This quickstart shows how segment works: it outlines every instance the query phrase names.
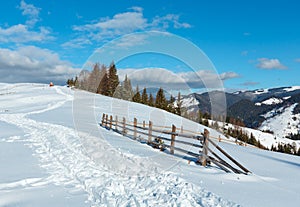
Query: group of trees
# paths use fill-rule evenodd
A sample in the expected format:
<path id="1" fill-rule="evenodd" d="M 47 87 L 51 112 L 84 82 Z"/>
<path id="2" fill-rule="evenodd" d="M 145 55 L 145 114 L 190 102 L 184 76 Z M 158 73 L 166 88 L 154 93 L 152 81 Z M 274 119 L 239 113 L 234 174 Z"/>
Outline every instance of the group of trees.
<path id="1" fill-rule="evenodd" d="M 168 101 L 166 97 L 163 88 L 159 88 L 159 89 L 156 94 L 155 99 L 152 94 L 151 92 L 148 96 L 147 89 L 147 88 L 142 89 L 142 93 L 141 95 L 138 85 L 137 87 L 131 101 L 135 102 L 151 106 L 162 109 L 175 114 L 181 115 L 181 106 L 182 104 L 180 92 L 178 94 L 177 100 L 171 95 L 169 100 Z"/>
<path id="2" fill-rule="evenodd" d="M 117 74 L 117 70 L 115 65 L 113 61 L 109 66 L 108 69 L 105 65 L 101 65 L 101 66 L 97 63 L 95 64 L 91 73 L 87 74 L 83 74 L 78 78 L 76 75 L 75 79 L 69 79 L 68 78 L 67 83 L 69 86 L 73 86 L 80 89 L 109 96 L 113 96 L 119 84 L 119 78 Z"/>
<path id="3" fill-rule="evenodd" d="M 295 155 L 300 156 L 300 147 L 297 151 L 296 145 L 287 144 L 283 144 L 279 143 L 277 147 L 272 145 L 272 146 L 270 150 L 273 151 L 284 153 L 291 154 Z"/>
<path id="4" fill-rule="evenodd" d="M 119 84 L 119 79 L 117 74 L 117 70 L 115 65 L 113 61 L 108 68 L 104 65 L 101 65 L 101 66 L 97 63 L 95 64 L 91 73 L 87 74 L 81 74 L 81 76 L 67 80 L 67 84 L 70 86 L 73 86 L 80 89 L 90 91 L 90 92 L 102 94 L 108 96 L 113 96 Z"/>
<path id="5" fill-rule="evenodd" d="M 158 90 L 155 97 L 154 97 L 151 92 L 148 96 L 147 89 L 148 88 L 144 88 L 141 95 L 138 85 L 135 91 L 133 91 L 130 79 L 126 75 L 124 81 L 120 83 L 117 73 L 117 69 L 113 61 L 108 67 L 96 63 L 90 73 L 86 72 L 77 77 L 67 80 L 67 84 L 76 88 L 92 92 L 121 99 L 135 102 L 159 108 L 176 114 L 181 115 L 181 106 L 182 104 L 180 92 L 179 91 L 177 101 L 172 95 L 168 101 L 162 88 Z"/>

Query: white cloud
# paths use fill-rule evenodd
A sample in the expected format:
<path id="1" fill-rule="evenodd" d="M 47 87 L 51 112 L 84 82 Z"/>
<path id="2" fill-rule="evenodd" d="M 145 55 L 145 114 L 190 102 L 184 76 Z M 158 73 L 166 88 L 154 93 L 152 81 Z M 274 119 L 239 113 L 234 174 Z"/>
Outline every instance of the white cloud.
<path id="1" fill-rule="evenodd" d="M 298 58 L 294 60 L 297 62 L 300 62 L 300 58 Z"/>
<path id="2" fill-rule="evenodd" d="M 280 63 L 281 62 L 277 59 L 260 58 L 259 57 L 257 67 L 263 69 L 287 69 L 287 67 Z"/>
<path id="3" fill-rule="evenodd" d="M 179 29 L 180 28 L 190 28 L 191 26 L 191 25 L 187 23 L 183 23 L 179 22 L 179 15 L 171 14 L 167 14 L 167 15 L 160 17 L 161 16 L 156 16 L 153 20 L 151 24 L 152 27 L 160 29 L 160 28 L 167 29 L 173 26 L 173 28 Z"/>
<path id="4" fill-rule="evenodd" d="M 167 90 L 188 90 L 192 88 L 194 89 L 205 88 L 221 88 L 223 81 L 233 78 L 239 77 L 237 76 L 239 75 L 233 72 L 229 72 L 223 73 L 219 75 L 210 70 L 202 70 L 195 72 L 192 71 L 180 73 L 175 73 L 166 69 L 162 68 L 145 68 L 141 69 L 119 69 L 118 72 L 120 80 L 124 80 L 126 73 L 134 85 L 138 84 L 139 86 L 144 87 L 162 87 Z"/>
<path id="5" fill-rule="evenodd" d="M 36 7 L 32 4 L 28 4 L 23 0 L 20 3 L 19 9 L 22 10 L 22 15 L 29 17 L 28 18 L 27 22 L 26 20 L 26 25 L 30 26 L 31 27 L 35 25 L 39 20 L 40 22 L 39 13 L 41 9 Z"/>
<path id="6" fill-rule="evenodd" d="M 76 38 L 62 44 L 61 46 L 65 48 L 84 48 L 84 46 L 89 45 L 93 44 L 92 43 L 89 39 L 81 38 Z"/>
<path id="7" fill-rule="evenodd" d="M 26 47 L 21 47 L 16 50 L 4 49 L 0 49 L 0 82 L 38 82 L 47 83 L 51 81 L 55 82 L 58 84 L 64 84 L 67 79 L 72 77 L 80 72 L 80 69 L 73 68 L 70 62 L 61 60 L 58 54 L 46 49 L 39 48 L 34 46 L 24 46 Z"/>
<path id="8" fill-rule="evenodd" d="M 142 7 L 134 6 L 130 8 L 128 9 L 130 9 L 137 12 L 141 12 L 139 13 L 143 12 L 143 8 Z"/>
<path id="9" fill-rule="evenodd" d="M 192 26 L 189 24 L 184 22 L 180 22 L 179 15 L 172 14 L 168 14 L 164 16 L 157 16 L 152 19 L 148 19 L 144 17 L 143 12 L 143 8 L 139 7 L 132 7 L 128 9 L 131 11 L 116 14 L 112 17 L 108 17 L 102 18 L 89 24 L 79 25 L 73 26 L 73 30 L 77 32 L 77 35 L 81 37 L 81 38 L 90 39 L 94 41 L 101 41 L 115 38 L 119 36 L 131 33 L 136 32 L 147 30 L 157 30 L 164 31 L 169 28 L 173 28 L 177 29 L 184 28 L 189 28 Z"/>
<path id="10" fill-rule="evenodd" d="M 124 12 L 126 13 L 122 13 L 114 15 L 113 18 L 108 18 L 102 19 L 96 23 L 92 24 L 88 24 L 79 26 L 75 26 L 72 28 L 76 31 L 98 31 L 102 33 L 103 34 L 114 32 L 118 34 L 132 32 L 139 29 L 144 29 L 146 25 L 147 20 L 144 18 L 142 13 L 138 12 Z"/>
<path id="11" fill-rule="evenodd" d="M 50 35 L 50 31 L 48 28 L 42 27 L 39 28 L 39 31 L 33 31 L 28 28 L 28 26 L 21 24 L 17 24 L 19 25 L 14 25 L 10 27 L 6 28 L 1 28 L 0 26 L 0 42 L 5 43 L 13 42 L 16 43 L 35 42 L 40 42 L 53 39 L 55 38 Z"/>

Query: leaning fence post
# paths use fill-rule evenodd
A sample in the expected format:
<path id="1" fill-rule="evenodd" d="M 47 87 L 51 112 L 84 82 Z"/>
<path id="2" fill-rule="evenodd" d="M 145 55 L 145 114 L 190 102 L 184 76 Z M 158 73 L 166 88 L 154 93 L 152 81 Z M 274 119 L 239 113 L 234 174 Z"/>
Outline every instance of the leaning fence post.
<path id="1" fill-rule="evenodd" d="M 172 125 L 171 141 L 170 153 L 173 154 L 174 154 L 175 139 L 176 133 L 175 135 L 176 131 L 176 126 L 174 125 Z"/>
<path id="2" fill-rule="evenodd" d="M 102 128 L 104 126 L 105 114 L 106 113 L 103 113 L 102 118 L 102 124 L 101 122 Z"/>
<path id="3" fill-rule="evenodd" d="M 203 144 L 203 149 L 201 159 L 202 166 L 204 166 L 204 168 L 207 164 L 207 157 L 208 151 L 207 147 L 208 149 L 208 145 L 209 131 L 206 129 L 204 129 Z"/>
<path id="4" fill-rule="evenodd" d="M 106 114 L 105 120 L 106 124 L 105 122 L 105 127 L 109 126 L 108 125 L 108 114 Z"/>
<path id="5" fill-rule="evenodd" d="M 152 123 L 153 122 L 149 121 L 148 135 L 148 143 L 151 143 L 152 141 Z"/>
<path id="6" fill-rule="evenodd" d="M 133 136 L 135 140 L 137 137 L 137 120 L 138 119 L 134 118 L 134 136 Z"/>
<path id="7" fill-rule="evenodd" d="M 118 116 L 116 114 L 115 119 L 115 131 L 118 131 Z"/>
<path id="8" fill-rule="evenodd" d="M 126 133 L 126 120 L 124 116 L 123 119 L 123 124 L 122 135 L 125 135 Z"/>
<path id="9" fill-rule="evenodd" d="M 110 117 L 110 123 L 109 121 L 110 127 L 108 128 L 112 129 L 112 123 L 113 119 L 111 114 Z"/>

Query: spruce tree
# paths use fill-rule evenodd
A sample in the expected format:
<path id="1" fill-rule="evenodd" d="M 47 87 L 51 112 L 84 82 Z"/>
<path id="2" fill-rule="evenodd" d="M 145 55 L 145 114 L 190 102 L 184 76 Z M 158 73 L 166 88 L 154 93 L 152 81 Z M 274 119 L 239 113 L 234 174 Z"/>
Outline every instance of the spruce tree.
<path id="1" fill-rule="evenodd" d="M 123 98 L 124 100 L 128 100 L 131 101 L 133 96 L 133 92 L 131 82 L 129 78 L 128 78 L 126 74 L 125 79 L 123 83 Z"/>
<path id="2" fill-rule="evenodd" d="M 143 104 L 148 104 L 148 96 L 146 88 L 144 88 L 142 93 L 141 102 Z"/>
<path id="3" fill-rule="evenodd" d="M 167 101 L 165 97 L 164 92 L 162 88 L 161 87 L 158 91 L 156 96 L 155 107 L 166 110 L 167 108 Z"/>
<path id="4" fill-rule="evenodd" d="M 154 106 L 154 99 L 152 94 L 150 92 L 148 104 L 150 106 Z"/>
<path id="5" fill-rule="evenodd" d="M 140 94 L 138 85 L 137 85 L 135 94 L 134 95 L 132 99 L 133 102 L 141 103 L 141 95 Z"/>
<path id="6" fill-rule="evenodd" d="M 176 105 L 177 105 L 176 108 L 176 114 L 180 116 L 181 114 L 182 103 L 181 96 L 180 92 L 178 92 L 177 102 Z"/>
<path id="7" fill-rule="evenodd" d="M 114 93 L 119 84 L 119 79 L 117 74 L 117 70 L 115 65 L 114 62 L 112 62 L 109 67 L 108 78 L 108 86 L 109 84 L 108 94 L 109 96 L 113 96 Z"/>
<path id="8" fill-rule="evenodd" d="M 100 81 L 99 85 L 96 92 L 103 95 L 108 96 L 109 94 L 109 82 L 107 73 L 105 72 L 103 75 L 103 76 Z"/>

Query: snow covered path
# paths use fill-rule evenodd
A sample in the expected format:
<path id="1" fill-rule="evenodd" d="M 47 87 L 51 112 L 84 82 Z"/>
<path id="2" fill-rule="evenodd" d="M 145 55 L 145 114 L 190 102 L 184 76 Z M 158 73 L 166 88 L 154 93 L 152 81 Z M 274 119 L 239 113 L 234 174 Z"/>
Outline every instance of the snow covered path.
<path id="1" fill-rule="evenodd" d="M 29 118 L 31 114 L 40 114 L 54 110 L 62 106 L 67 102 L 72 101 L 72 97 L 71 92 L 64 92 L 57 87 L 56 90 L 44 88 L 39 86 L 25 88 L 25 91 L 14 91 L 17 96 L 23 95 L 22 100 L 25 100 L 25 107 L 28 106 L 27 111 L 19 108 L 23 103 L 15 103 L 15 107 L 10 106 L 0 114 L 0 121 L 16 126 L 24 132 L 24 136 L 19 136 L 16 140 L 23 142 L 35 151 L 34 156 L 38 158 L 41 167 L 46 170 L 47 174 L 43 177 L 33 178 L 27 178 L 12 182 L 2 182 L 0 176 L 0 194 L 4 194 L 0 199 L 4 199 L 0 205 L 10 206 L 14 204 L 14 199 L 9 199 L 5 196 L 5 192 L 13 191 L 17 188 L 31 189 L 34 192 L 41 187 L 53 184 L 67 189 L 70 194 L 78 194 L 87 195 L 89 205 L 94 206 L 236 206 L 234 203 L 227 201 L 212 193 L 184 180 L 171 172 L 161 170 L 158 164 L 150 162 L 146 158 L 122 152 L 114 148 L 105 140 L 95 136 L 89 130 L 94 129 L 102 130 L 102 134 L 111 138 L 118 135 L 99 128 L 95 122 L 89 122 L 90 126 L 86 127 L 86 131 L 80 131 L 61 125 L 39 121 Z M 36 97 L 36 91 L 40 89 L 51 91 L 48 93 L 55 93 L 49 99 L 45 98 L 42 100 Z M 13 135 L 5 138 L 1 141 L 14 142 Z M 30 206 L 30 202 L 34 202 L 29 200 L 24 206 Z M 88 203 L 77 203 L 79 207 Z M 15 200 L 21 200 L 15 194 Z M 16 98 L 12 95 L 11 99 L 11 101 Z M 7 107 L 1 104 L 2 108 Z M 26 93 L 30 93 L 29 97 Z"/>

